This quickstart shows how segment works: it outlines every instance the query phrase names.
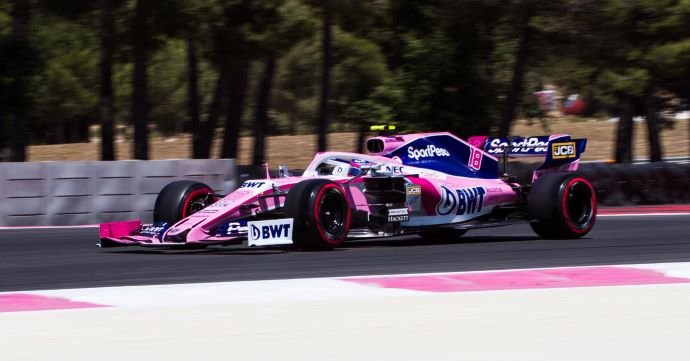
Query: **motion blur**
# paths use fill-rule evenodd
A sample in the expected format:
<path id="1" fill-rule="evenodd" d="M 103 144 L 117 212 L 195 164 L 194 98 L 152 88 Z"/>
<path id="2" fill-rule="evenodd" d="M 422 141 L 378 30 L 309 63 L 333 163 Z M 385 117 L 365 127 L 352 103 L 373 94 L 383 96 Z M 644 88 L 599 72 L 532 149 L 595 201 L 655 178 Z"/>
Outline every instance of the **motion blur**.
<path id="1" fill-rule="evenodd" d="M 606 159 L 629 163 L 636 157 L 634 144 L 648 148 L 646 159 L 662 160 L 665 148 L 688 148 L 687 137 L 673 138 L 673 144 L 662 144 L 661 131 L 676 127 L 675 118 L 686 119 L 690 86 L 690 3 L 678 0 L 464 1 L 446 0 L 420 1 L 404 0 L 356 1 L 330 0 L 0 0 L 0 158 L 12 161 L 32 160 L 27 145 L 91 141 L 103 160 L 152 158 L 154 139 L 177 139 L 187 158 L 243 158 L 245 163 L 259 164 L 266 160 L 267 135 L 319 134 L 317 140 L 301 148 L 309 156 L 329 148 L 328 132 L 354 132 L 352 150 L 361 151 L 365 131 L 371 123 L 396 122 L 406 131 L 450 131 L 462 137 L 478 134 L 510 135 L 517 118 L 545 126 L 566 115 L 569 122 L 617 117 L 615 149 Z M 633 142 L 635 117 L 648 134 Z M 252 146 L 239 147 L 241 137 L 253 137 Z M 65 159 L 52 154 L 39 159 Z"/>

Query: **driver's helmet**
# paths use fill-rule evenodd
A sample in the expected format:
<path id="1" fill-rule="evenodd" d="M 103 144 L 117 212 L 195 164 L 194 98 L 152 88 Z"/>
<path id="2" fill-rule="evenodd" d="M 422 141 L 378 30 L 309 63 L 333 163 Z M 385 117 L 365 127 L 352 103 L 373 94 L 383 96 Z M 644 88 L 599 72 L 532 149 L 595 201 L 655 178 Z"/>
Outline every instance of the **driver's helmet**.
<path id="1" fill-rule="evenodd" d="M 348 171 L 348 176 L 352 176 L 352 177 L 361 175 L 362 172 L 360 168 L 356 167 L 352 166 L 354 167 L 350 167 Z"/>

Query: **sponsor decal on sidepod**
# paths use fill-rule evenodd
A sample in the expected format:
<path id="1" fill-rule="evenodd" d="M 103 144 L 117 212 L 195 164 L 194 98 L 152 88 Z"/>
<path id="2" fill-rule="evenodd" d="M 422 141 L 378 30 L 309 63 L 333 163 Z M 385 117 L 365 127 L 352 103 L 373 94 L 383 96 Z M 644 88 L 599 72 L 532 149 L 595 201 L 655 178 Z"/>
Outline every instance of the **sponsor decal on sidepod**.
<path id="1" fill-rule="evenodd" d="M 444 186 L 441 186 L 441 199 L 436 209 L 438 215 L 446 216 L 453 213 L 456 215 L 472 214 L 481 212 L 486 191 L 485 187 L 475 187 L 452 190 Z"/>
<path id="2" fill-rule="evenodd" d="M 450 154 L 445 148 L 437 147 L 431 144 L 423 148 L 417 149 L 410 145 L 407 150 L 408 154 L 408 157 L 415 160 L 419 160 L 420 158 L 443 157 L 450 157 Z"/>
<path id="3" fill-rule="evenodd" d="M 417 185 L 407 185 L 406 188 L 406 194 L 409 195 L 421 195 L 421 186 Z"/>

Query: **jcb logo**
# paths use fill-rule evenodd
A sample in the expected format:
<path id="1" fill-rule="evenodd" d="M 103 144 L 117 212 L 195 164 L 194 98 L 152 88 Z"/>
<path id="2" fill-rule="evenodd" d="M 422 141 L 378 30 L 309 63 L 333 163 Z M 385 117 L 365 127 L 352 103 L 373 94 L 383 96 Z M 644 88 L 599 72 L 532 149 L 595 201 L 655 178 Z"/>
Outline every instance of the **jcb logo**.
<path id="1" fill-rule="evenodd" d="M 576 142 L 566 142 L 564 143 L 553 143 L 551 147 L 552 147 L 552 158 L 555 159 L 576 158 Z"/>

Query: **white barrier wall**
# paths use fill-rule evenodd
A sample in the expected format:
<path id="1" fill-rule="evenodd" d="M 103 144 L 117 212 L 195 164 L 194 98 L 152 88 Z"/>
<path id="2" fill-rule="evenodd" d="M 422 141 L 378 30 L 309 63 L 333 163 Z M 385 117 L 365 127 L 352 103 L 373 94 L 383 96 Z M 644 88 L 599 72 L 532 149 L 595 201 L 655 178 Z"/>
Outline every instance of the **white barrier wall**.
<path id="1" fill-rule="evenodd" d="M 183 179 L 196 180 L 207 184 L 219 193 L 225 194 L 237 188 L 237 173 L 233 159 L 210 160 L 107 161 L 10 163 L 0 163 L 0 226 L 27 226 L 97 224 L 102 222 L 140 219 L 145 222 L 150 222 L 156 197 L 159 191 L 170 182 Z"/>

